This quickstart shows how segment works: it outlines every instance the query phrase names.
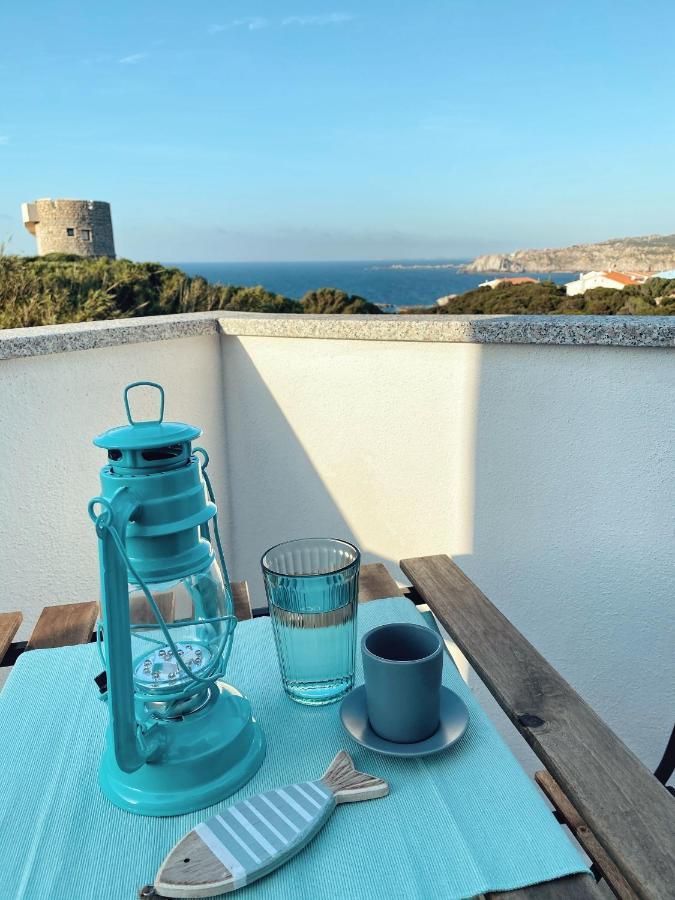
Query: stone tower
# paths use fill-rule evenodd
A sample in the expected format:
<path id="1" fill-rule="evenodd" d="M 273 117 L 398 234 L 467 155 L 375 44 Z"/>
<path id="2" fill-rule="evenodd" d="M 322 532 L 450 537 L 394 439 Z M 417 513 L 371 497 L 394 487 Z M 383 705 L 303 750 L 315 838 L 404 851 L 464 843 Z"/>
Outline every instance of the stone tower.
<path id="1" fill-rule="evenodd" d="M 64 199 L 41 199 L 22 204 L 23 222 L 28 231 L 36 237 L 38 256 L 54 252 L 74 254 L 84 257 L 94 257 L 105 256 L 115 258 L 115 253 L 110 206 L 108 202 Z"/>

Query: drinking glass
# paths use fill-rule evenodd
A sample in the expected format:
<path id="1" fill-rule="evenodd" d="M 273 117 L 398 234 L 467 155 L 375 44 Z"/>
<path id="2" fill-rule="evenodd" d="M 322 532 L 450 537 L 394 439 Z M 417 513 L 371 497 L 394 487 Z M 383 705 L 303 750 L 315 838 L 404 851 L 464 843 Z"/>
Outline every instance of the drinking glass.
<path id="1" fill-rule="evenodd" d="M 299 703 L 314 705 L 333 703 L 353 688 L 355 657 L 360 551 L 349 542 L 337 539 L 309 538 L 282 543 L 271 548 L 263 556 L 261 562 L 283 684 L 288 696 Z"/>

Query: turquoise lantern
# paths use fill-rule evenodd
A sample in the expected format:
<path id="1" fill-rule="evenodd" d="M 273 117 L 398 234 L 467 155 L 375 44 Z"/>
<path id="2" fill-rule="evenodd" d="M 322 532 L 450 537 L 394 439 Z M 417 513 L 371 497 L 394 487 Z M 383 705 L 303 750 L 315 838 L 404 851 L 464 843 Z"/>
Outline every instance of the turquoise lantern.
<path id="1" fill-rule="evenodd" d="M 236 626 L 231 588 L 220 541 L 213 493 L 207 472 L 208 454 L 191 443 L 202 434 L 196 426 L 164 421 L 164 391 L 158 383 L 142 381 L 127 385 L 123 396 L 128 423 L 100 434 L 93 443 L 107 451 L 108 459 L 100 474 L 102 493 L 88 504 L 99 542 L 102 617 L 98 627 L 98 646 L 106 670 L 97 682 L 111 714 L 98 778 L 104 794 L 115 804 L 131 812 L 149 815 L 173 815 L 202 808 L 225 798 L 245 784 L 259 768 L 265 753 L 264 736 L 245 697 L 223 681 Z M 159 416 L 152 421 L 134 421 L 129 403 L 129 392 L 140 385 L 159 391 Z"/>

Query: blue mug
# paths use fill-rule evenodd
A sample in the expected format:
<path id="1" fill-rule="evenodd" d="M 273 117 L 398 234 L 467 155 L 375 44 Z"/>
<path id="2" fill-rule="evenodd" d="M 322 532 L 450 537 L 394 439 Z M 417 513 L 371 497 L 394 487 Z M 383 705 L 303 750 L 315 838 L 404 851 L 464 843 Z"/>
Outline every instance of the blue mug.
<path id="1" fill-rule="evenodd" d="M 383 739 L 397 743 L 415 743 L 429 738 L 439 728 L 440 714 L 440 693 L 443 663 L 443 645 L 440 635 L 428 627 L 409 623 L 393 623 L 374 628 L 363 637 L 361 645 L 363 661 L 367 710 L 371 728 Z"/>

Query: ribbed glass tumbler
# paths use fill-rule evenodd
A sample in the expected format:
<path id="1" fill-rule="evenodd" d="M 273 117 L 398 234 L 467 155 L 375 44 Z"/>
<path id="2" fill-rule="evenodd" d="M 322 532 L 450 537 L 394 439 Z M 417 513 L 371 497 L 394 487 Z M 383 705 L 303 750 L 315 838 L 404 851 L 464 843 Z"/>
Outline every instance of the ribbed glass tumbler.
<path id="1" fill-rule="evenodd" d="M 352 689 L 354 680 L 360 552 L 354 545 L 339 539 L 312 538 L 292 541 L 274 546 L 263 555 L 261 562 L 283 684 L 288 696 L 297 702 L 313 705 L 333 703 Z"/>

